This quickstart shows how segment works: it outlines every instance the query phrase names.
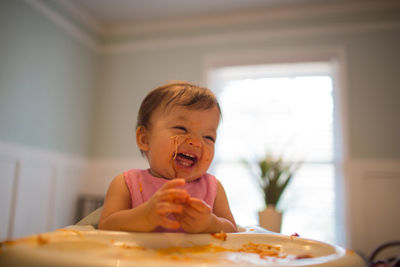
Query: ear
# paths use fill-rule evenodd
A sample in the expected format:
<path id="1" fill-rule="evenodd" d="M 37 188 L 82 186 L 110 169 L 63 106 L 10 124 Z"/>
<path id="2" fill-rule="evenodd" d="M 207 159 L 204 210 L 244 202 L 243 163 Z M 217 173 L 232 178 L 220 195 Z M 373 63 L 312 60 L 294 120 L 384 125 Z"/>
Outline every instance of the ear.
<path id="1" fill-rule="evenodd" d="M 147 129 L 143 126 L 139 126 L 136 130 L 136 142 L 139 148 L 143 151 L 148 151 L 149 149 L 149 133 Z"/>

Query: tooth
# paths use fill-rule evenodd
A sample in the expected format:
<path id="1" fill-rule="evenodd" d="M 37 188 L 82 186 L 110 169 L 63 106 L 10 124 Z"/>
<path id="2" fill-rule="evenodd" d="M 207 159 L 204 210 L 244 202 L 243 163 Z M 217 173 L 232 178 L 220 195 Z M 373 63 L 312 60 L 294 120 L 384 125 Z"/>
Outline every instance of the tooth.
<path id="1" fill-rule="evenodd" d="M 183 153 L 182 154 L 191 158 L 193 158 L 195 157 L 189 154 Z"/>
<path id="2" fill-rule="evenodd" d="M 190 163 L 182 162 L 180 162 L 182 165 L 187 166 L 187 167 L 191 165 Z"/>

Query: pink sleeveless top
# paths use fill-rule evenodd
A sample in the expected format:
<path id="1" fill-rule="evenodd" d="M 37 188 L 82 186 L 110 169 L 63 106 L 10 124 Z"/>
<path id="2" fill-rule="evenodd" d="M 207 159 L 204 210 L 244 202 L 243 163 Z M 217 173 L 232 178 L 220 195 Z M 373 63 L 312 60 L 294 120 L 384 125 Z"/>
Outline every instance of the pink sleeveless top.
<path id="1" fill-rule="evenodd" d="M 148 168 L 147 170 L 132 169 L 123 173 L 125 181 L 130 193 L 132 208 L 136 207 L 150 199 L 151 196 L 165 184 L 169 180 L 152 176 Z M 217 182 L 215 177 L 207 173 L 206 173 L 199 178 L 190 182 L 186 182 L 182 188 L 186 190 L 190 196 L 204 201 L 213 209 L 215 199 L 217 190 Z M 155 231 L 160 232 L 183 232 L 183 229 L 174 230 L 172 229 L 166 229 L 162 227 L 158 227 Z"/>

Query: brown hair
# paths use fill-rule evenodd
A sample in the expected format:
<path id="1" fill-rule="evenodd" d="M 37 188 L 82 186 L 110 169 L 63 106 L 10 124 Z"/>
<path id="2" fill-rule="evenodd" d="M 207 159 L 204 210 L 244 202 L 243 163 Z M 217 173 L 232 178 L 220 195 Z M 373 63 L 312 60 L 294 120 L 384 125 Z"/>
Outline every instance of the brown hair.
<path id="1" fill-rule="evenodd" d="M 146 96 L 141 105 L 138 114 L 136 128 L 140 126 L 149 127 L 150 118 L 153 112 L 159 105 L 164 104 L 164 111 L 171 105 L 179 105 L 193 109 L 210 109 L 216 105 L 221 115 L 221 109 L 215 96 L 209 89 L 195 85 L 185 81 L 176 81 L 161 86 L 154 89 Z"/>

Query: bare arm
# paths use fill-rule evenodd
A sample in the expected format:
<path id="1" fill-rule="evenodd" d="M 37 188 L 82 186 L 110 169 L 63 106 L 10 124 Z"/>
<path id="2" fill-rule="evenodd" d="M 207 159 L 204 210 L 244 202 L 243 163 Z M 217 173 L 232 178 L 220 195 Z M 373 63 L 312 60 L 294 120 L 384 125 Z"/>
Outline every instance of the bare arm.
<path id="1" fill-rule="evenodd" d="M 147 232 L 152 230 L 159 226 L 174 229 L 179 228 L 180 224 L 167 218 L 167 215 L 171 213 L 180 213 L 182 210 L 182 205 L 178 204 L 185 202 L 188 197 L 187 192 L 176 187 L 183 185 L 184 181 L 180 179 L 171 180 L 167 183 L 146 202 L 134 208 L 131 207 L 131 200 L 129 191 L 124 179 L 123 175 L 118 175 L 112 182 L 107 192 L 103 209 L 99 224 L 99 229 L 110 230 L 137 231 Z"/>
<path id="2" fill-rule="evenodd" d="M 236 223 L 230 209 L 229 203 L 224 189 L 221 183 L 217 180 L 217 193 L 214 205 L 214 213 L 216 217 L 216 219 L 215 217 L 216 223 L 211 224 L 216 226 L 225 232 L 236 232 L 237 230 Z M 209 231 L 212 232 L 218 232 L 216 231 Z"/>

